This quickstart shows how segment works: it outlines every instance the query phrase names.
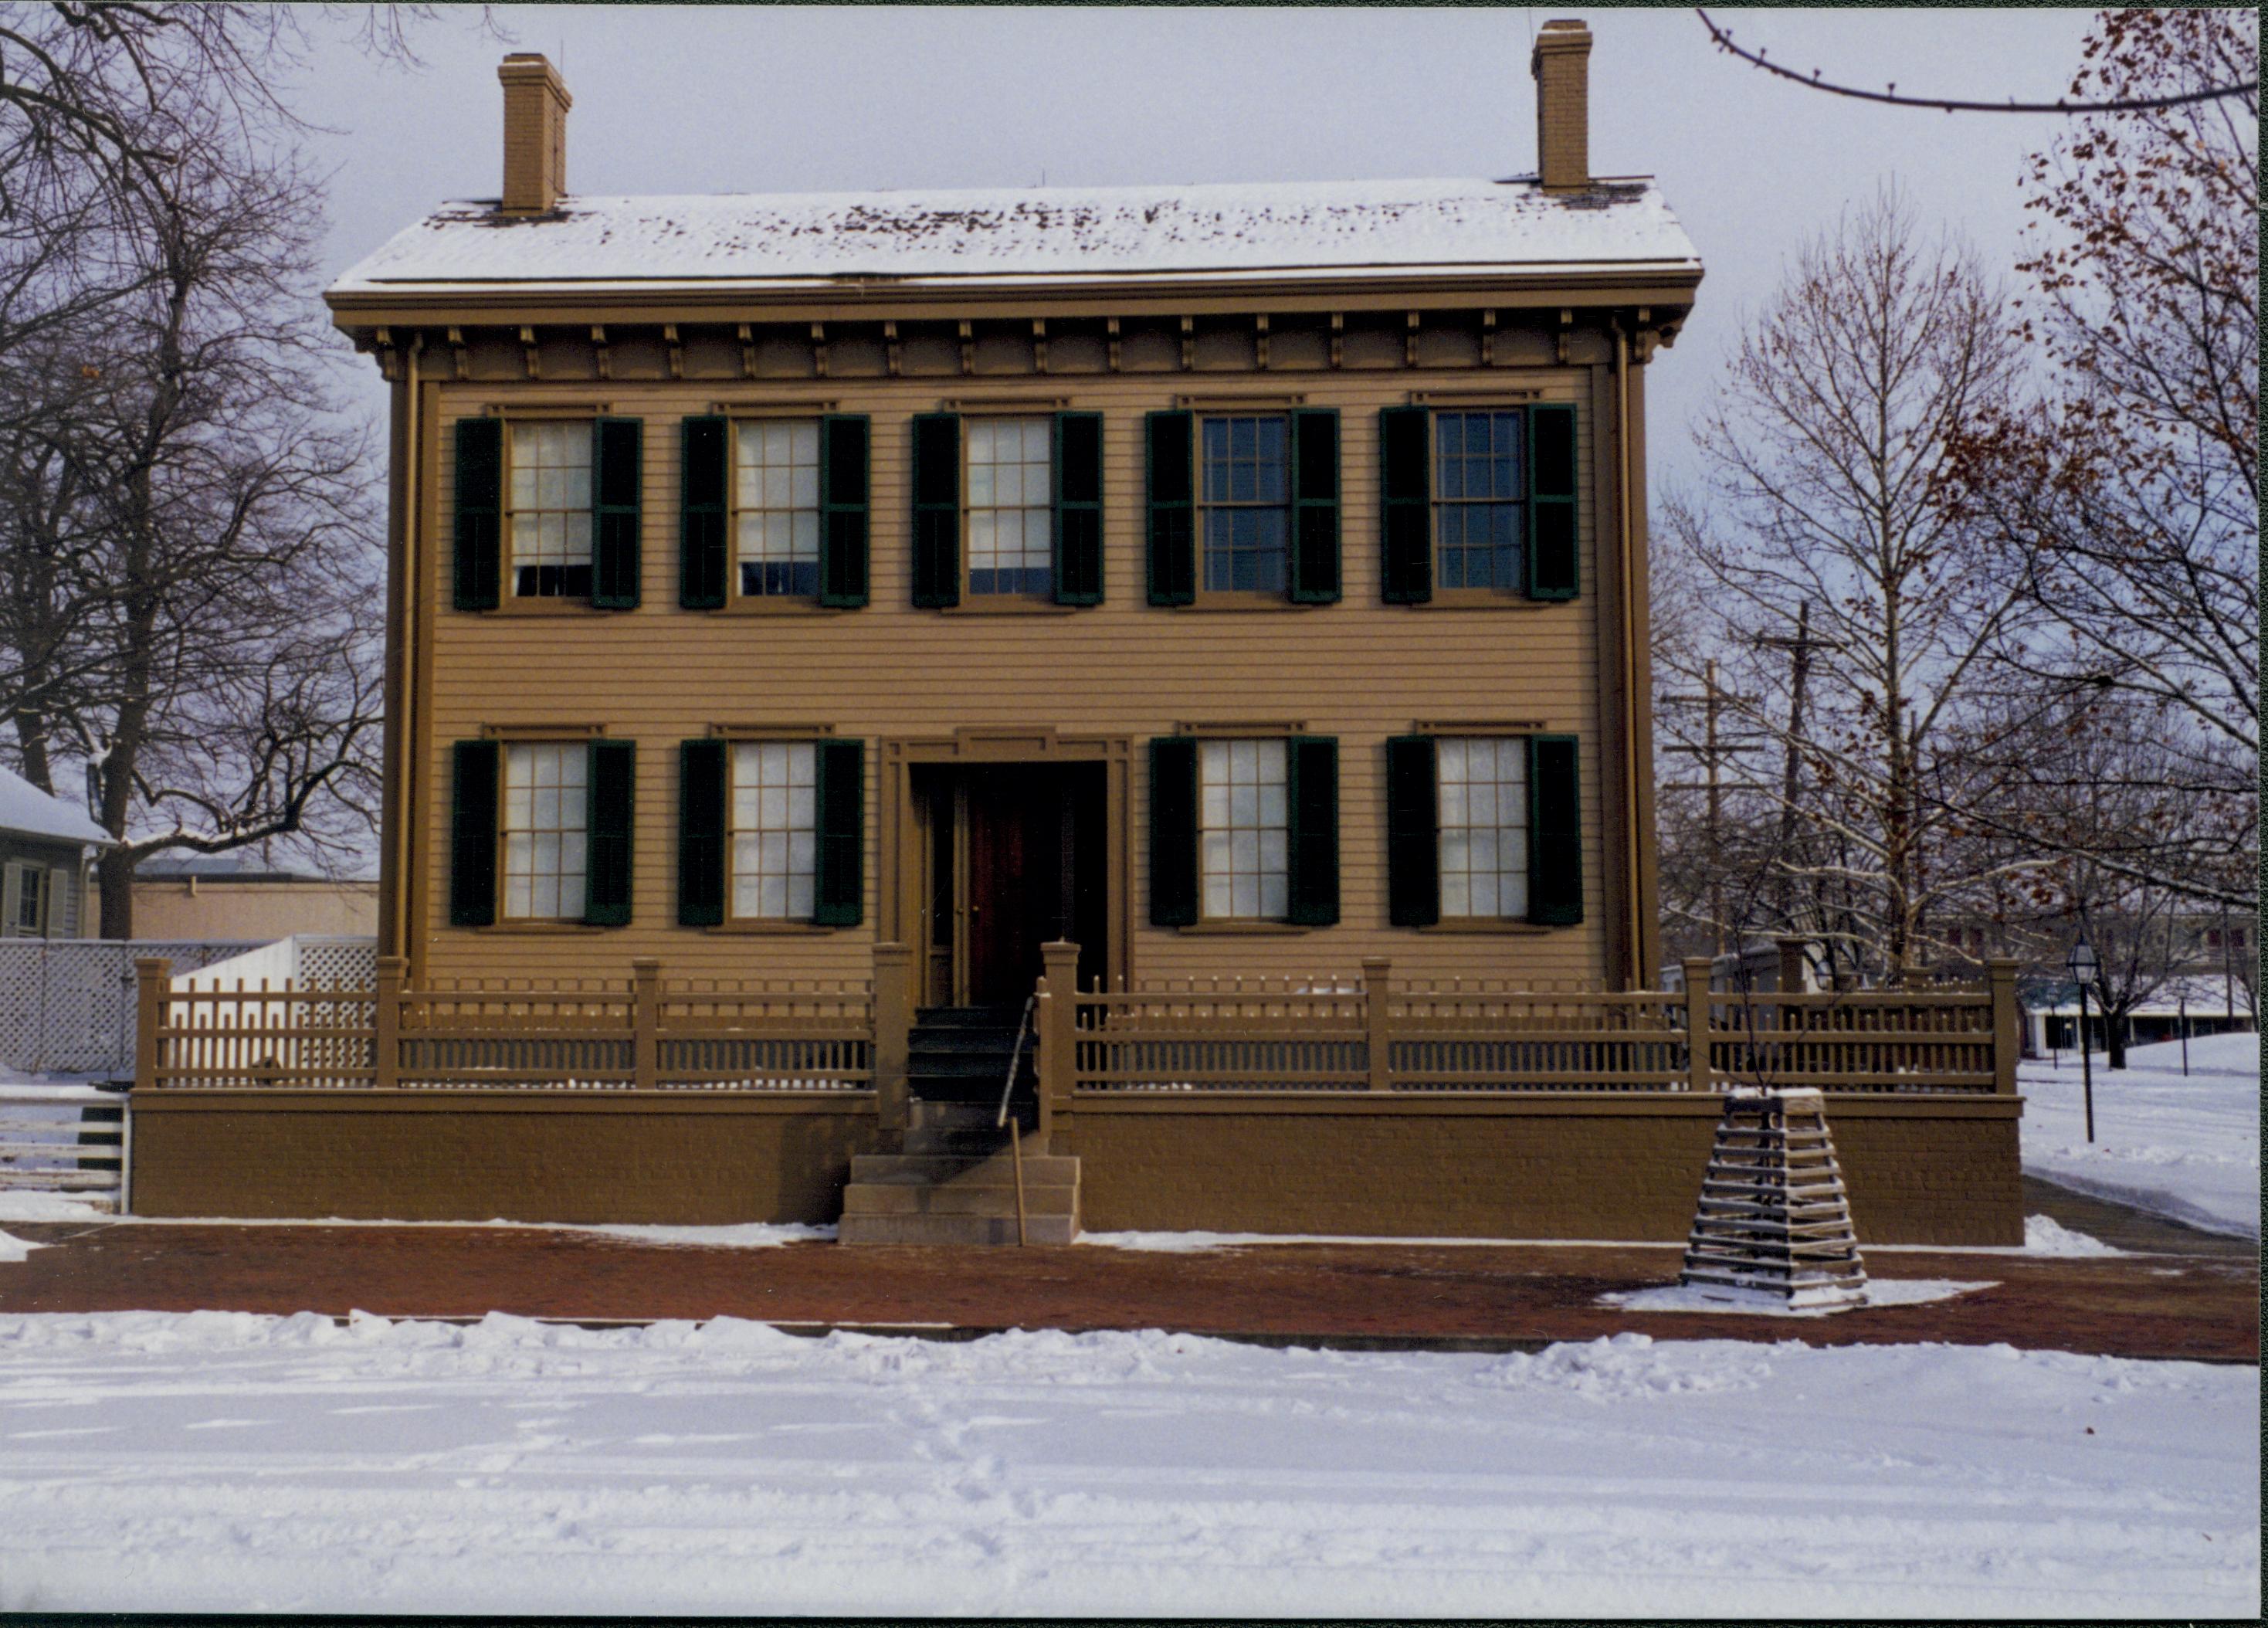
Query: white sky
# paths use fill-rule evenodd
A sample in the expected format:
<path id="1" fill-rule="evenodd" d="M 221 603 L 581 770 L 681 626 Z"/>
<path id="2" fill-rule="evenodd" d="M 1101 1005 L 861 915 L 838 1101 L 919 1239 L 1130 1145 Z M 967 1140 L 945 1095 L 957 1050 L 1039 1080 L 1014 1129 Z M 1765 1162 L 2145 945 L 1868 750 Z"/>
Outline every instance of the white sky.
<path id="1" fill-rule="evenodd" d="M 501 97 L 494 70 L 506 48 L 541 49 L 560 65 L 575 99 L 567 143 L 571 191 L 666 193 L 1055 185 L 1504 175 L 1534 171 L 1532 30 L 1549 17 L 1578 16 L 1590 23 L 1593 171 L 1657 175 L 1708 268 L 1692 321 L 1652 371 L 1655 489 L 1691 470 L 1684 424 L 1714 387 L 1742 311 L 1770 294 L 1796 243 L 1895 177 L 1920 217 L 1965 233 L 1992 268 L 2014 262 L 2024 215 L 2016 183 L 2025 158 L 2066 123 L 2052 116 L 1944 114 L 1861 104 L 1776 80 L 1715 51 L 1690 10 L 978 8 L 499 7 L 511 42 L 484 36 L 468 17 L 445 18 L 419 31 L 422 70 L 386 71 L 340 45 L 321 51 L 294 102 L 339 133 L 315 143 L 318 159 L 335 167 L 328 273 L 333 276 L 446 197 L 494 196 L 499 188 Z M 2082 10 L 1712 11 L 1776 60 L 1855 83 L 1967 97 L 2050 99 L 2067 87 L 2090 13 Z"/>

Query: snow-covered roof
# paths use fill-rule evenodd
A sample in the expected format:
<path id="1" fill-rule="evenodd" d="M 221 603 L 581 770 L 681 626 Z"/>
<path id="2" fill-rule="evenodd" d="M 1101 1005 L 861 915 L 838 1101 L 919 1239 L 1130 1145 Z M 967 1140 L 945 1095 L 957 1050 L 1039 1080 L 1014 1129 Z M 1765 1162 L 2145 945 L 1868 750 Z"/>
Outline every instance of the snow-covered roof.
<path id="1" fill-rule="evenodd" d="M 334 294 L 460 284 L 691 285 L 856 278 L 1019 280 L 1156 275 L 1246 276 L 1289 272 L 1345 276 L 1414 270 L 1454 276 L 1636 268 L 1698 272 L 1696 250 L 1651 180 L 1602 180 L 1582 195 L 1546 195 L 1534 178 L 815 194 L 566 197 L 543 216 L 505 217 L 491 201 L 453 202 L 392 239 L 339 278 Z"/>
<path id="2" fill-rule="evenodd" d="M 0 830 L 67 842 L 107 844 L 113 840 L 83 809 L 60 798 L 41 792 L 17 774 L 0 768 Z"/>

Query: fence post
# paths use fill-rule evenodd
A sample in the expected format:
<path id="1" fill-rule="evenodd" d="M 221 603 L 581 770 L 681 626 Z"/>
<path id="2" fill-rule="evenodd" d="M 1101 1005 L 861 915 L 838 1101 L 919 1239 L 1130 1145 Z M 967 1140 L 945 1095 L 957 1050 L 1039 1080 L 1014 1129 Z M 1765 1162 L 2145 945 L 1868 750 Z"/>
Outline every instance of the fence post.
<path id="1" fill-rule="evenodd" d="M 872 1065 L 880 1130 L 902 1138 L 909 1123 L 909 1032 L 914 1017 L 910 983 L 911 952 L 908 945 L 879 941 L 873 948 Z"/>
<path id="2" fill-rule="evenodd" d="M 632 957 L 633 1089 L 652 1090 L 658 1086 L 659 1008 L 659 960 L 653 957 Z"/>
<path id="3" fill-rule="evenodd" d="M 1381 1092 L 1390 1089 L 1389 1070 L 1390 1049 L 1388 1004 L 1391 961 L 1388 958 L 1371 957 L 1361 961 L 1364 984 L 1368 1089 Z"/>
<path id="4" fill-rule="evenodd" d="M 137 958 L 135 962 L 137 977 L 136 1066 L 135 1085 L 137 1089 L 151 1089 L 156 1086 L 158 1060 L 158 1028 L 161 1019 L 164 996 L 170 990 L 171 960 L 164 957 Z"/>
<path id="5" fill-rule="evenodd" d="M 1988 983 L 1990 991 L 1993 1041 L 1994 1094 L 2013 1096 L 2017 1092 L 2017 1065 L 2021 1042 L 2016 983 L 2018 963 L 2014 958 L 1994 958 L 1988 962 Z"/>
<path id="6" fill-rule="evenodd" d="M 1042 945 L 1043 987 L 1036 1010 L 1039 1042 L 1039 1115 L 1037 1133 L 1044 1145 L 1053 1131 L 1071 1129 L 1076 1064 L 1076 1013 L 1079 991 L 1078 980 L 1079 945 L 1059 939 Z"/>
<path id="7" fill-rule="evenodd" d="M 406 957 L 381 956 L 376 959 L 375 981 L 373 1084 L 383 1090 L 398 1087 L 400 1075 L 399 1041 L 402 985 L 406 974 Z"/>
<path id="8" fill-rule="evenodd" d="M 1711 982 L 1713 962 L 1710 957 L 1687 957 L 1682 961 L 1689 1050 L 1689 1091 L 1705 1094 L 1714 1089 L 1711 1035 L 1712 1008 Z"/>
<path id="9" fill-rule="evenodd" d="M 1801 938 L 1783 936 L 1775 939 L 1778 958 L 1778 992 L 1784 994 L 1803 993 L 1806 976 L 1806 940 Z"/>

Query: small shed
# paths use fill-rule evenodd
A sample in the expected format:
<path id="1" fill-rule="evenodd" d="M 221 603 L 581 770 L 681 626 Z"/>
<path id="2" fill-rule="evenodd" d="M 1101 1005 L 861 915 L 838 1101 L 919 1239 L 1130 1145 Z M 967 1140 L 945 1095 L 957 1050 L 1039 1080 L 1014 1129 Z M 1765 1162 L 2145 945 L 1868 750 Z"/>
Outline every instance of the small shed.
<path id="1" fill-rule="evenodd" d="M 17 774 L 0 768 L 0 938 L 72 939 L 84 936 L 92 924 L 86 903 L 90 859 L 92 851 L 113 844 L 113 839 L 80 807 L 40 790 Z"/>

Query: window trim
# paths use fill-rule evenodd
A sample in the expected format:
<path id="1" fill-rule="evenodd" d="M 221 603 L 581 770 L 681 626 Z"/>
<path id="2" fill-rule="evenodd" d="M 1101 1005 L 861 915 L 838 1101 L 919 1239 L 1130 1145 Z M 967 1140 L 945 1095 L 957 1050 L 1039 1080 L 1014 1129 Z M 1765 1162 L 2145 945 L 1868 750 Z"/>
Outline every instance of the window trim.
<path id="1" fill-rule="evenodd" d="M 1295 571 L 1297 510 L 1293 408 L 1209 405 L 1187 408 L 1191 418 L 1192 510 L 1195 598 L 1189 608 L 1246 608 L 1279 605 L 1286 608 L 1302 608 L 1292 598 Z M 1209 422 L 1239 419 L 1273 419 L 1283 425 L 1283 498 L 1280 504 L 1213 502 L 1207 497 L 1204 431 Z M 1285 585 L 1278 589 L 1218 589 L 1206 586 L 1209 518 L 1215 508 L 1279 512 L 1283 517 L 1283 539 L 1279 556 Z"/>
<path id="2" fill-rule="evenodd" d="M 827 515 L 825 498 L 826 420 L 831 413 L 815 409 L 807 412 L 799 408 L 760 413 L 745 408 L 721 412 L 726 427 L 724 520 L 726 554 L 725 602 L 718 611 L 740 615 L 805 615 L 850 608 L 823 604 Z M 739 436 L 742 425 L 751 424 L 810 425 L 816 438 L 814 469 L 816 495 L 809 511 L 814 519 L 815 549 L 813 563 L 819 584 L 810 594 L 750 595 L 740 591 L 740 562 L 738 553 L 740 518 L 744 511 L 740 487 Z"/>
<path id="3" fill-rule="evenodd" d="M 1066 408 L 1051 405 L 1037 409 L 994 399 L 951 409 L 960 424 L 957 494 L 958 529 L 957 565 L 959 598 L 954 605 L 935 608 L 962 615 L 1066 613 L 1083 608 L 1057 601 L 1060 541 L 1055 534 L 1055 494 L 1059 484 L 1061 453 L 1058 419 Z M 1044 427 L 1047 437 L 1048 490 L 1043 502 L 1018 505 L 1022 509 L 1036 508 L 1048 517 L 1049 535 L 1049 585 L 1044 591 L 978 592 L 973 587 L 970 535 L 973 510 L 969 498 L 971 440 L 968 427 L 973 420 L 1036 422 Z"/>
<path id="4" fill-rule="evenodd" d="M 820 768 L 818 748 L 833 735 L 832 729 L 789 729 L 737 728 L 712 726 L 709 734 L 725 744 L 724 805 L 719 829 L 722 836 L 723 919 L 705 929 L 713 932 L 821 932 L 838 930 L 818 924 L 812 915 L 742 915 L 734 913 L 735 871 L 733 860 L 736 831 L 733 821 L 734 762 L 740 748 L 766 745 L 807 746 L 813 749 L 813 814 L 810 830 L 814 843 L 813 910 L 817 910 L 818 862 L 816 846 L 821 831 L 818 803 Z"/>
<path id="5" fill-rule="evenodd" d="M 601 727 L 569 726 L 557 730 L 528 730 L 499 726 L 494 733 L 484 728 L 482 736 L 497 740 L 494 853 L 495 901 L 491 927 L 521 931 L 571 928 L 603 931 L 598 924 L 588 922 L 580 910 L 572 915 L 513 915 L 509 912 L 509 803 L 511 749 L 516 746 L 552 746 L 565 748 L 582 748 L 585 753 L 582 833 L 585 848 L 582 887 L 587 896 L 589 883 L 591 828 L 591 787 L 587 754 L 591 742 L 605 738 Z"/>
<path id="6" fill-rule="evenodd" d="M 597 492 L 599 481 L 597 426 L 608 415 L 594 411 L 555 414 L 544 410 L 497 416 L 502 427 L 498 507 L 500 571 L 498 610 L 526 614 L 538 606 L 534 614 L 556 614 L 556 609 L 598 610 L 593 600 L 597 589 L 599 535 Z M 518 438 L 522 430 L 552 424 L 579 424 L 585 428 L 590 438 L 585 508 L 590 520 L 587 566 L 592 577 L 591 588 L 580 594 L 524 595 L 517 592 L 516 527 L 519 512 L 513 497 L 518 455 Z"/>

